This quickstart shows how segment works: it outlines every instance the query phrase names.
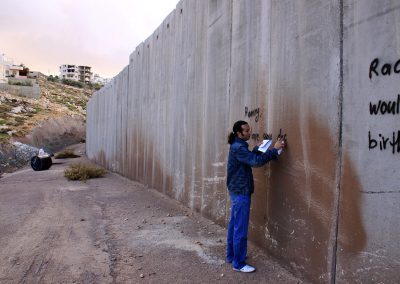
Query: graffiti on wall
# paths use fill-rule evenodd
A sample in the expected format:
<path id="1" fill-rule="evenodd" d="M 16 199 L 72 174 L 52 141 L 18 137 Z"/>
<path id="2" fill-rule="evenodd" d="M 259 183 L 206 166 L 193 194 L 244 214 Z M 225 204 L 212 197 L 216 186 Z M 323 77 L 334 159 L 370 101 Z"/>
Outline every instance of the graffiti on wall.
<path id="1" fill-rule="evenodd" d="M 260 108 L 258 107 L 252 109 L 246 106 L 245 105 L 244 112 L 246 118 L 252 119 L 254 116 L 254 120 L 256 124 L 258 123 L 259 119 L 261 116 Z M 272 140 L 273 138 L 272 133 L 263 132 L 262 134 L 258 133 L 252 133 L 251 139 L 257 142 L 261 140 Z M 278 138 L 282 137 L 286 138 L 286 134 L 282 134 L 282 130 L 280 128 L 280 134 L 279 132 Z"/>
<path id="2" fill-rule="evenodd" d="M 254 117 L 256 124 L 259 120 L 260 116 L 260 108 L 258 107 L 253 109 L 249 109 L 246 105 L 245 110 L 245 117 L 251 118 Z"/>
<path id="3" fill-rule="evenodd" d="M 368 144 L 369 150 L 381 150 L 379 151 L 391 150 L 392 154 L 400 153 L 400 130 L 395 130 L 388 134 L 376 133 L 370 130 L 368 132 Z M 369 114 L 376 117 L 386 115 L 400 115 L 400 94 L 398 94 L 393 98 L 395 99 L 372 101 L 369 102 Z M 369 68 L 369 79 L 371 80 L 375 77 L 384 76 L 389 76 L 400 73 L 400 59 L 393 64 L 389 63 L 381 63 L 378 57 L 371 61 Z"/>
<path id="4" fill-rule="evenodd" d="M 258 107 L 254 108 L 250 108 L 247 106 L 245 106 L 244 111 L 244 116 L 249 119 L 253 119 L 254 117 L 254 121 L 256 124 L 258 123 L 261 116 L 260 108 Z M 255 141 L 258 141 L 272 138 L 272 134 L 270 134 L 265 132 L 263 133 L 252 133 L 251 139 Z"/>

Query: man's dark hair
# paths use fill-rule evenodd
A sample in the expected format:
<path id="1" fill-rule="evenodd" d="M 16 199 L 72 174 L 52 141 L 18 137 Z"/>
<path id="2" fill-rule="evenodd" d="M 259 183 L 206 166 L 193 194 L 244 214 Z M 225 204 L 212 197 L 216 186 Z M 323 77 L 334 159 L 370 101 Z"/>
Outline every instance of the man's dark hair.
<path id="1" fill-rule="evenodd" d="M 249 124 L 245 121 L 240 120 L 240 121 L 235 122 L 235 125 L 234 123 L 232 131 L 228 136 L 228 144 L 233 144 L 234 141 L 237 136 L 237 132 L 243 133 L 242 132 L 242 125 L 244 125 Z"/>

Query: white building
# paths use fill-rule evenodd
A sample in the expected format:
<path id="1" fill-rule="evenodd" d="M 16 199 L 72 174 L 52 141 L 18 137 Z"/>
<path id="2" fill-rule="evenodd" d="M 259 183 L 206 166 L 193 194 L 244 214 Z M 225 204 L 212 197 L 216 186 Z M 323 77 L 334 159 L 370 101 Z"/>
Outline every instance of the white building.
<path id="1" fill-rule="evenodd" d="M 109 82 L 110 82 L 111 79 L 101 77 L 101 76 L 98 75 L 100 74 L 94 74 L 93 79 L 93 81 L 91 82 L 103 85 L 105 85 Z"/>
<path id="2" fill-rule="evenodd" d="M 78 81 L 88 84 L 88 83 L 92 82 L 92 76 L 91 67 L 89 66 L 81 66 L 65 64 L 59 67 L 60 73 L 60 78 L 63 79 L 67 79 L 71 80 Z"/>
<path id="3" fill-rule="evenodd" d="M 0 83 L 4 83 L 6 82 L 5 71 L 5 67 L 6 69 L 5 65 L 3 65 L 0 61 Z"/>
<path id="4" fill-rule="evenodd" d="M 7 81 L 7 77 L 11 76 L 11 72 L 10 70 L 15 64 L 12 58 L 10 58 L 4 54 L 0 54 L 0 84 L 1 82 L 5 82 Z"/>
<path id="5" fill-rule="evenodd" d="M 79 67 L 75 65 L 64 64 L 59 67 L 60 74 L 60 78 L 63 79 L 67 79 L 77 81 L 79 81 L 80 78 Z"/>

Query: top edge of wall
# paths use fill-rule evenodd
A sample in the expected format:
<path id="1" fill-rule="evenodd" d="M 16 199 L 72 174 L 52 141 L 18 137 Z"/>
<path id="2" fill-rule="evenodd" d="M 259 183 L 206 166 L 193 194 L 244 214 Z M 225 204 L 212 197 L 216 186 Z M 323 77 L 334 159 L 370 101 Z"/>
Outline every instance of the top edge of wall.
<path id="1" fill-rule="evenodd" d="M 181 7 L 183 6 L 183 2 L 187 0 L 182 0 L 177 3 L 177 4 L 175 8 L 169 13 L 155 30 L 144 40 L 138 45 L 136 47 L 131 53 L 129 56 L 129 65 L 132 61 L 132 57 L 139 52 L 140 54 L 140 50 L 141 46 L 147 45 L 151 40 L 153 38 L 161 35 L 164 30 L 169 27 L 170 24 L 174 22 L 175 18 L 176 11 L 180 11 Z"/>

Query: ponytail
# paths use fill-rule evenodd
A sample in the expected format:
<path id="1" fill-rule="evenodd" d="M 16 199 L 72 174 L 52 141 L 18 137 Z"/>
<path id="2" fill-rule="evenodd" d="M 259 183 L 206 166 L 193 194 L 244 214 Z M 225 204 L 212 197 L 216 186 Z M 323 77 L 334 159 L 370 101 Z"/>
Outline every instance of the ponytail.
<path id="1" fill-rule="evenodd" d="M 233 130 L 228 136 L 228 144 L 233 144 L 234 141 L 237 136 L 238 138 L 237 133 L 238 132 L 242 133 L 242 125 L 244 125 L 249 124 L 245 121 L 238 121 L 234 123 Z"/>
<path id="2" fill-rule="evenodd" d="M 233 144 L 234 141 L 236 136 L 234 132 L 230 132 L 232 133 L 229 133 L 228 138 L 228 144 Z"/>

